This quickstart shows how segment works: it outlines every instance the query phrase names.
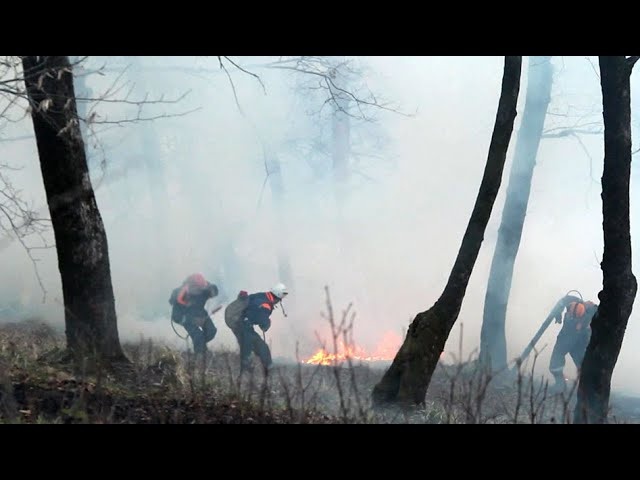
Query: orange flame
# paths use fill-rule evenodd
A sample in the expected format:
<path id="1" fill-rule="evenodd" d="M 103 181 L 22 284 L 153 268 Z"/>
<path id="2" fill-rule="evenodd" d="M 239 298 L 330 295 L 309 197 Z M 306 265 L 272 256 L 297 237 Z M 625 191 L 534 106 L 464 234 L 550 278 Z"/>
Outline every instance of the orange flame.
<path id="1" fill-rule="evenodd" d="M 302 362 L 308 364 L 329 366 L 350 360 L 367 362 L 382 361 L 392 361 L 401 346 L 402 338 L 393 332 L 387 332 L 378 343 L 376 347 L 369 353 L 363 348 L 356 345 L 349 345 L 341 341 L 338 346 L 338 352 L 333 353 L 323 348 L 321 348 L 306 360 Z M 440 359 L 444 359 L 445 353 L 443 350 L 440 355 Z"/>
<path id="2" fill-rule="evenodd" d="M 309 358 L 302 363 L 306 364 L 327 365 L 335 364 L 349 360 L 347 359 L 370 362 L 375 361 L 392 361 L 401 344 L 401 336 L 392 332 L 387 332 L 372 351 L 368 352 L 363 348 L 356 345 L 351 345 L 340 342 L 338 346 L 337 352 L 330 352 L 323 348 L 321 348 Z"/>

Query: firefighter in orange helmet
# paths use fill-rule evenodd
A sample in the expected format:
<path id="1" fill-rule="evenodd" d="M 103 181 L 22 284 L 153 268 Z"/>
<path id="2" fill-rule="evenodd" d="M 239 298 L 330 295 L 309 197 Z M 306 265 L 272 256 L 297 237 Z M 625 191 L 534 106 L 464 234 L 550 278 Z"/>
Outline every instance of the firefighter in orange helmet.
<path id="1" fill-rule="evenodd" d="M 564 313 L 564 319 L 560 316 L 556 318 L 556 323 L 563 323 L 562 327 L 557 337 L 551 356 L 549 369 L 555 380 L 555 383 L 552 388 L 552 392 L 557 393 L 564 391 L 566 387 L 566 383 L 564 375 L 565 357 L 569 354 L 579 372 L 590 339 L 591 333 L 590 323 L 597 310 L 598 306 L 594 302 L 577 300 L 569 302 Z"/>
<path id="2" fill-rule="evenodd" d="M 216 336 L 217 330 L 205 307 L 208 300 L 218 295 L 218 289 L 216 285 L 206 280 L 202 274 L 196 273 L 187 277 L 180 287 L 175 288 L 172 293 L 169 302 L 172 306 L 172 321 L 184 327 L 192 341 L 195 354 L 205 354 L 207 350 L 207 344 Z"/>

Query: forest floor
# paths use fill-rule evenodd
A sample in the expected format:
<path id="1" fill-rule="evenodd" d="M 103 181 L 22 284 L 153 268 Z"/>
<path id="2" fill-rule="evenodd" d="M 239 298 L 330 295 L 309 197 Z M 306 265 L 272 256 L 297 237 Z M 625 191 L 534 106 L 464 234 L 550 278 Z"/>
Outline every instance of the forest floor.
<path id="1" fill-rule="evenodd" d="M 149 340 L 122 346 L 133 365 L 121 372 L 82 374 L 60 361 L 65 337 L 39 320 L 0 324 L 0 423 L 87 423 L 94 424 L 133 423 L 173 424 L 307 423 L 571 423 L 575 394 L 573 390 L 563 395 L 549 395 L 546 383 L 530 376 L 510 372 L 490 380 L 470 363 L 438 366 L 430 384 L 424 407 L 408 411 L 372 409 L 370 403 L 371 390 L 384 374 L 384 364 L 352 364 L 329 366 L 309 365 L 278 359 L 268 377 L 264 377 L 260 368 L 255 375 L 238 376 L 239 355 L 233 351 L 214 351 L 207 359 L 205 366 L 195 363 L 188 352 L 182 352 Z M 640 398 L 611 393 L 610 422 L 615 423 L 640 423 Z"/>

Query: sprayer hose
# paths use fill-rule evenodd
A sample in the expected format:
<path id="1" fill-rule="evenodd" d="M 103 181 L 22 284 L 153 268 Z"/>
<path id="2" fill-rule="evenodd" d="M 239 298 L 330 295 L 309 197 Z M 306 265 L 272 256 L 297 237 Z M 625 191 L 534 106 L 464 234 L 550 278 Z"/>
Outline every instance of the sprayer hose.
<path id="1" fill-rule="evenodd" d="M 183 337 L 179 334 L 175 328 L 173 319 L 172 318 L 171 323 L 172 328 L 178 337 L 184 340 L 188 339 L 189 337 L 188 333 L 187 336 Z"/>

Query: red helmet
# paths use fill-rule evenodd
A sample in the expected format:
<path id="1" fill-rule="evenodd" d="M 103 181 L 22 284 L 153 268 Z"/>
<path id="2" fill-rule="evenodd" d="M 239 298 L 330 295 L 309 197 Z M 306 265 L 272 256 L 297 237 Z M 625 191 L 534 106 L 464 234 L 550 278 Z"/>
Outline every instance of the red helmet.
<path id="1" fill-rule="evenodd" d="M 196 273 L 191 275 L 185 280 L 185 284 L 186 284 L 190 287 L 197 287 L 202 288 L 207 287 L 208 283 L 204 276 L 200 273 Z"/>

